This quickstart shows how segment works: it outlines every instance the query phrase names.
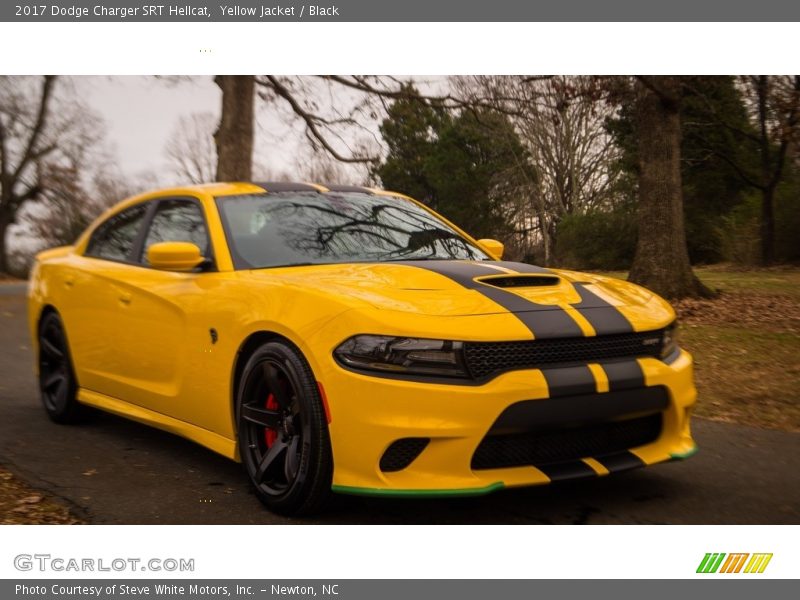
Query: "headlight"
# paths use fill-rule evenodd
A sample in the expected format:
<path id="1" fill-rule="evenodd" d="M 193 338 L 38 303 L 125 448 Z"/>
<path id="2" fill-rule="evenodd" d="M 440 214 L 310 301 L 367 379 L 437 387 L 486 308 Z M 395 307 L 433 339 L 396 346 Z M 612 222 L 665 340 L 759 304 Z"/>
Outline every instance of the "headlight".
<path id="1" fill-rule="evenodd" d="M 400 374 L 454 377 L 467 378 L 468 373 L 464 365 L 461 342 L 452 341 L 369 335 L 357 335 L 346 340 L 334 351 L 334 355 L 339 362 L 351 368 Z"/>
<path id="2" fill-rule="evenodd" d="M 677 340 L 678 328 L 677 322 L 674 322 L 665 328 L 663 334 L 661 348 L 661 359 L 665 359 L 678 350 L 678 344 Z"/>

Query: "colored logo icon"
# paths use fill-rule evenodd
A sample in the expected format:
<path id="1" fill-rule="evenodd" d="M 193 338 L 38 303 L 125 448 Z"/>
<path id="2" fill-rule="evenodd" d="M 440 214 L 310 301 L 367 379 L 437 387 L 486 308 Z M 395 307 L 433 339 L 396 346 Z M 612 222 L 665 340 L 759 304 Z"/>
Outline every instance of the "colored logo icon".
<path id="1" fill-rule="evenodd" d="M 696 571 L 698 573 L 763 573 L 772 558 L 773 553 L 733 553 L 729 554 L 723 553 L 706 553 L 704 557 L 701 561 Z"/>

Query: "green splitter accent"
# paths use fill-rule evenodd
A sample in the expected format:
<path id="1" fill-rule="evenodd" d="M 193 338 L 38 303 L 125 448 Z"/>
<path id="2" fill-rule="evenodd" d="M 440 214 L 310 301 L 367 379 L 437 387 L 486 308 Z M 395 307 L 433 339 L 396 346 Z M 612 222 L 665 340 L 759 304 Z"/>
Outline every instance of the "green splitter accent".
<path id="1" fill-rule="evenodd" d="M 684 452 L 678 453 L 671 453 L 670 458 L 674 460 L 681 460 L 686 459 L 692 456 L 697 453 L 699 449 L 696 444 L 694 447 Z"/>
<path id="2" fill-rule="evenodd" d="M 505 486 L 503 482 L 496 482 L 482 488 L 414 490 L 400 490 L 373 488 L 367 488 L 350 486 L 332 485 L 331 490 L 337 493 L 356 495 L 383 497 L 435 498 L 450 497 L 459 496 L 459 497 L 482 496 L 503 489 Z"/>
<path id="3" fill-rule="evenodd" d="M 697 569 L 696 573 L 716 573 L 727 553 L 706 553 Z"/>

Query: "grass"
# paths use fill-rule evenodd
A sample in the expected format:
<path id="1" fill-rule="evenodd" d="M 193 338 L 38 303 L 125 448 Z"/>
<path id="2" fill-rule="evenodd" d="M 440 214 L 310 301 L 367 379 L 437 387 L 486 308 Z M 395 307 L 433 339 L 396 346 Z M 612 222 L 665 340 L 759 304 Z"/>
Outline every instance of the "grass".
<path id="1" fill-rule="evenodd" d="M 696 381 L 699 397 L 695 414 L 706 418 L 790 431 L 800 431 L 800 269 L 794 268 L 737 270 L 723 266 L 696 268 L 697 274 L 703 282 L 720 292 L 720 296 L 712 300 L 686 300 L 675 303 L 681 321 L 680 344 L 694 355 Z M 615 272 L 608 275 L 624 278 L 626 273 Z"/>
<path id="2" fill-rule="evenodd" d="M 761 295 L 768 294 L 784 295 L 800 299 L 800 268 L 792 267 L 781 267 L 757 269 L 744 269 L 722 264 L 720 265 L 694 267 L 695 272 L 705 284 L 723 293 L 730 292 L 749 292 Z M 627 271 L 607 271 L 602 274 L 622 279 L 627 278 Z"/>

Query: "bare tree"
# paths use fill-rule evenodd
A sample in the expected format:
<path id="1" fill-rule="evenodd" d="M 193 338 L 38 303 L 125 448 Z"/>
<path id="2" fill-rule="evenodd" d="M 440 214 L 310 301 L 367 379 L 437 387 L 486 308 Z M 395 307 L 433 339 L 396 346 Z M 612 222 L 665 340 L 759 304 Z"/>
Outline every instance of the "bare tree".
<path id="1" fill-rule="evenodd" d="M 493 101 L 495 109 L 510 116 L 531 158 L 531 166 L 536 174 L 527 193 L 529 207 L 519 215 L 526 221 L 535 223 L 541 237 L 545 263 L 549 265 L 553 256 L 559 223 L 565 216 L 599 207 L 607 203 L 618 173 L 614 166 L 618 151 L 605 127 L 605 120 L 614 114 L 616 108 L 606 102 L 597 78 L 574 76 L 558 76 L 534 78 L 519 76 L 478 76 L 458 79 L 455 85 L 464 99 L 473 98 L 479 105 Z"/>
<path id="2" fill-rule="evenodd" d="M 62 242 L 74 236 L 71 201 L 86 202 L 76 193 L 82 185 L 81 177 L 89 171 L 89 167 L 98 164 L 97 142 L 103 137 L 102 124 L 78 98 L 69 79 L 58 80 L 53 76 L 40 77 L 0 77 L 0 272 L 8 270 L 8 233 L 11 226 L 26 221 L 22 233 L 30 232 L 33 215 L 54 214 L 53 231 L 47 241 Z"/>
<path id="3" fill-rule="evenodd" d="M 164 153 L 170 166 L 177 177 L 183 182 L 197 184 L 214 181 L 216 177 L 217 163 L 217 157 L 214 134 L 218 121 L 217 117 L 209 112 L 203 112 L 180 117 L 165 147 Z"/>
<path id="4" fill-rule="evenodd" d="M 51 126 L 50 115 L 55 76 L 44 76 L 35 94 L 31 96 L 33 83 L 17 77 L 0 77 L 0 272 L 7 272 L 8 267 L 6 239 L 9 227 L 16 222 L 17 214 L 26 203 L 37 198 L 41 191 L 40 177 L 37 165 L 56 149 L 58 136 Z"/>
<path id="5" fill-rule="evenodd" d="M 69 135 L 65 135 L 59 140 L 58 150 L 41 161 L 38 168 L 41 188 L 40 201 L 22 211 L 20 219 L 26 232 L 44 247 L 72 244 L 91 221 L 107 208 L 134 192 L 134 188 L 118 170 L 105 144 L 106 129 L 103 122 L 84 106 L 72 121 Z"/>
<path id="6" fill-rule="evenodd" d="M 316 151 L 312 148 L 308 148 L 301 152 L 295 162 L 296 179 L 318 183 L 363 185 L 368 183 L 369 175 L 364 163 L 342 163 L 323 150 Z"/>

